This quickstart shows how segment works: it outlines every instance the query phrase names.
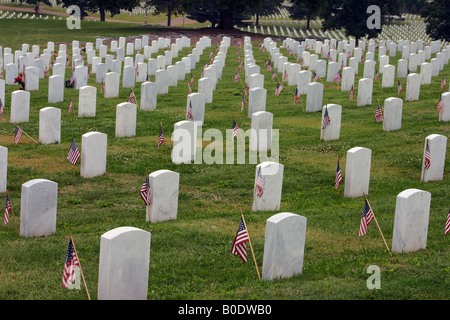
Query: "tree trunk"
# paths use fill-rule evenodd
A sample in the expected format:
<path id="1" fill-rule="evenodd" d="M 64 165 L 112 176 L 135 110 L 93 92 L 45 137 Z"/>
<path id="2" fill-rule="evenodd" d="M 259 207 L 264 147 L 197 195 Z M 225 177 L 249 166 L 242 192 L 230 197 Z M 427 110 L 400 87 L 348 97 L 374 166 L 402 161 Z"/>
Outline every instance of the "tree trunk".
<path id="1" fill-rule="evenodd" d="M 39 1 L 36 1 L 34 10 L 36 15 L 39 13 Z"/>
<path id="2" fill-rule="evenodd" d="M 259 26 L 259 14 L 256 14 L 256 26 Z"/>
<path id="3" fill-rule="evenodd" d="M 103 8 L 99 8 L 100 17 L 100 21 L 103 21 L 104 23 L 105 19 L 105 9 Z"/>
<path id="4" fill-rule="evenodd" d="M 311 29 L 310 28 L 310 17 L 308 14 L 307 19 L 306 31 L 307 30 Z"/>
<path id="5" fill-rule="evenodd" d="M 220 13 L 220 20 L 218 28 L 221 29 L 225 30 L 229 30 L 233 29 L 233 11 L 232 9 L 222 10 L 221 8 Z"/>
<path id="6" fill-rule="evenodd" d="M 171 27 L 169 26 L 171 26 L 171 22 L 172 8 L 170 8 L 169 6 L 167 15 L 168 19 L 167 22 L 167 26 Z"/>

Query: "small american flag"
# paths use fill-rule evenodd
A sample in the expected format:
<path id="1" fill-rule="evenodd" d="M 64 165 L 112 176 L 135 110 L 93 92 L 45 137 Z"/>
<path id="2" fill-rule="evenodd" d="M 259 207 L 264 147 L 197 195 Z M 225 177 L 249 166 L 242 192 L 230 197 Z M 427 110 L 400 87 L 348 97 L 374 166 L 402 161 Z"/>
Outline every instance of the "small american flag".
<path id="1" fill-rule="evenodd" d="M 234 81 L 236 84 L 239 79 L 240 79 L 239 75 L 240 74 L 236 71 L 234 79 Z"/>
<path id="2" fill-rule="evenodd" d="M 442 114 L 443 111 L 444 103 L 442 99 L 442 97 L 440 97 L 440 99 L 437 105 L 437 110 Z M 0 104 L 1 106 L 1 102 L 0 100 Z M 0 114 L 1 116 L 1 112 Z"/>
<path id="3" fill-rule="evenodd" d="M 100 92 L 103 93 L 104 89 L 104 82 L 101 83 Z"/>
<path id="4" fill-rule="evenodd" d="M 380 104 L 378 104 L 375 114 L 374 119 L 375 117 L 376 122 L 378 123 L 382 121 L 383 121 L 383 117 L 382 110 Z"/>
<path id="5" fill-rule="evenodd" d="M 9 211 L 12 209 L 10 200 L 8 194 L 6 194 L 5 213 L 4 211 L 4 225 L 5 225 L 9 223 Z"/>
<path id="6" fill-rule="evenodd" d="M 16 126 L 15 127 L 15 134 L 14 141 L 17 145 L 19 143 L 23 130 Z"/>
<path id="7" fill-rule="evenodd" d="M 447 216 L 447 218 L 445 226 L 445 234 L 447 234 L 450 230 L 450 209 Z"/>
<path id="8" fill-rule="evenodd" d="M 319 79 L 319 75 L 315 72 L 313 72 L 313 82 L 317 82 Z"/>
<path id="9" fill-rule="evenodd" d="M 334 78 L 334 80 L 333 78 L 334 83 L 339 84 L 337 83 L 341 82 L 342 79 L 340 74 L 338 71 L 337 73 Z"/>
<path id="10" fill-rule="evenodd" d="M 271 81 L 272 80 L 273 81 L 275 79 L 276 75 L 275 71 L 272 71 Z"/>
<path id="11" fill-rule="evenodd" d="M 246 101 L 245 100 L 245 96 L 243 93 L 241 103 L 241 111 L 243 111 L 244 110 Z"/>
<path id="12" fill-rule="evenodd" d="M 191 72 L 190 85 L 192 85 L 195 81 L 193 74 Z"/>
<path id="13" fill-rule="evenodd" d="M 350 100 L 353 100 L 354 98 L 354 88 L 352 84 L 350 92 Z"/>
<path id="14" fill-rule="evenodd" d="M 281 92 L 283 88 L 283 87 L 284 86 L 279 83 L 278 82 L 276 88 L 275 92 L 275 96 L 276 94 L 278 97 Z"/>
<path id="15" fill-rule="evenodd" d="M 235 120 L 233 120 L 233 125 L 232 138 L 234 142 L 234 139 L 237 135 L 239 128 L 239 127 Z"/>
<path id="16" fill-rule="evenodd" d="M 365 235 L 367 232 L 367 227 L 370 223 L 372 220 L 374 216 L 372 211 L 367 201 L 368 200 L 365 200 L 364 209 L 363 207 L 363 212 L 360 225 L 359 236 Z"/>
<path id="17" fill-rule="evenodd" d="M 270 62 L 269 62 L 267 66 L 267 71 L 272 71 L 273 69 Z"/>
<path id="18" fill-rule="evenodd" d="M 324 117 L 323 118 L 322 125 L 322 129 L 325 130 L 327 126 L 329 126 L 331 122 L 331 119 L 328 112 L 327 108 L 325 107 Z"/>
<path id="19" fill-rule="evenodd" d="M 336 172 L 335 183 L 335 188 L 337 189 L 341 183 L 342 181 L 342 176 L 340 168 L 339 159 L 338 160 Z"/>
<path id="20" fill-rule="evenodd" d="M 69 105 L 69 110 L 67 111 L 71 112 L 73 107 L 73 103 L 72 98 L 70 98 Z"/>
<path id="21" fill-rule="evenodd" d="M 441 83 L 441 89 L 444 90 L 445 89 L 446 81 L 444 76 Z"/>
<path id="22" fill-rule="evenodd" d="M 378 82 L 379 78 L 379 73 L 377 69 L 376 71 L 375 78 Z"/>
<path id="23" fill-rule="evenodd" d="M 266 68 L 268 66 L 269 62 L 266 58 L 265 60 L 265 64 L 264 64 Z"/>
<path id="24" fill-rule="evenodd" d="M 129 99 L 128 97 L 128 102 L 133 103 L 135 103 L 135 95 L 133 89 L 131 89 L 130 92 Z"/>
<path id="25" fill-rule="evenodd" d="M 66 257 L 64 268 L 64 271 L 62 280 L 62 284 L 63 288 L 65 288 L 76 281 L 75 268 L 75 267 L 80 265 L 78 260 L 77 255 L 72 242 L 72 239 L 70 239 L 67 252 Z"/>
<path id="26" fill-rule="evenodd" d="M 193 113 L 192 104 L 190 100 L 188 110 L 187 120 L 194 120 L 193 115 Z"/>
<path id="27" fill-rule="evenodd" d="M 402 90 L 402 86 L 400 82 L 400 80 L 398 80 L 398 93 L 399 95 Z"/>
<path id="28" fill-rule="evenodd" d="M 261 173 L 261 167 L 259 167 L 257 176 L 255 184 L 256 188 L 256 194 L 260 199 L 264 193 L 264 182 Z"/>
<path id="29" fill-rule="evenodd" d="M 2 115 L 4 111 L 4 107 L 1 98 L 0 101 L 0 118 L 1 116 Z"/>
<path id="30" fill-rule="evenodd" d="M 284 71 L 283 77 L 283 81 L 287 80 L 288 76 L 286 68 Z"/>
<path id="31" fill-rule="evenodd" d="M 69 151 L 67 156 L 67 160 L 73 165 L 75 165 L 79 159 L 80 157 L 80 153 L 75 142 L 75 141 L 74 137 L 69 148 Z"/>
<path id="32" fill-rule="evenodd" d="M 159 137 L 157 149 L 159 150 L 160 146 L 165 142 L 162 128 L 162 124 L 160 127 Z"/>
<path id="33" fill-rule="evenodd" d="M 300 94 L 298 88 L 296 88 L 294 99 L 294 105 L 295 105 L 300 97 Z"/>
<path id="34" fill-rule="evenodd" d="M 147 206 L 151 205 L 151 190 L 149 182 L 148 175 L 147 175 L 142 186 L 140 191 L 140 195 L 142 199 L 146 205 Z"/>
<path id="35" fill-rule="evenodd" d="M 427 139 L 426 143 L 426 147 L 424 163 L 424 168 L 428 170 L 430 168 L 431 162 L 430 155 L 430 151 L 428 141 Z"/>
<path id="36" fill-rule="evenodd" d="M 249 241 L 249 237 L 243 220 L 241 217 L 241 221 L 238 228 L 231 250 L 232 253 L 239 256 L 245 264 L 247 261 L 247 252 L 246 245 L 245 243 Z"/>
<path id="37" fill-rule="evenodd" d="M 71 74 L 70 80 L 70 84 L 74 83 L 75 79 L 74 74 L 73 76 L 73 71 Z"/>
<path id="38" fill-rule="evenodd" d="M 189 83 L 188 85 L 188 89 L 189 87 L 188 94 L 191 94 L 192 93 L 192 89 Z"/>

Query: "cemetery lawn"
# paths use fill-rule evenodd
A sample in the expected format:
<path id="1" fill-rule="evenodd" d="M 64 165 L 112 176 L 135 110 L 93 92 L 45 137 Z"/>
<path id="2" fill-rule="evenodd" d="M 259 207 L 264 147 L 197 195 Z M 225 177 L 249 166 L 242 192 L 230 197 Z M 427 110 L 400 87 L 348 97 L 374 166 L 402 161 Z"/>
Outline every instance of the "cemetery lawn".
<path id="1" fill-rule="evenodd" d="M 76 113 L 78 109 L 78 91 L 65 88 L 63 103 L 47 104 L 48 78 L 40 79 L 39 90 L 31 92 L 30 121 L 19 125 L 32 139 L 39 140 L 39 109 L 50 106 L 61 108 L 61 144 L 37 145 L 24 134 L 17 146 L 14 142 L 14 125 L 9 122 L 11 94 L 18 87 L 6 86 L 5 112 L 0 119 L 0 145 L 8 148 L 8 188 L 16 222 L 20 224 L 21 185 L 31 179 L 42 178 L 58 182 L 57 232 L 47 237 L 31 238 L 18 237 L 11 216 L 9 225 L 0 226 L 0 300 L 46 300 L 87 299 L 83 285 L 80 290 L 63 289 L 61 284 L 69 234 L 73 237 L 91 299 L 97 299 L 100 236 L 113 228 L 131 226 L 151 232 L 151 243 L 148 300 L 226 300 L 230 299 L 267 300 L 442 300 L 447 299 L 449 286 L 449 235 L 444 235 L 444 225 L 450 205 L 450 178 L 446 169 L 443 181 L 420 182 L 425 136 L 436 133 L 449 137 L 450 123 L 439 122 L 436 108 L 441 92 L 440 86 L 443 75 L 450 82 L 450 68 L 447 64 L 430 85 L 421 85 L 420 100 L 403 104 L 402 129 L 386 133 L 374 119 L 378 99 L 383 107 L 385 98 L 397 96 L 397 86 L 383 89 L 375 80 L 372 106 L 356 107 L 356 100 L 349 100 L 349 92 L 342 92 L 332 83 L 325 83 L 323 102 L 342 105 L 342 124 L 339 141 L 320 141 L 321 112 L 307 113 L 301 110 L 306 104 L 306 96 L 302 94 L 301 103 L 293 104 L 295 87 L 286 87 L 278 97 L 274 94 L 276 83 L 270 80 L 271 73 L 263 67 L 269 53 L 260 53 L 254 40 L 253 54 L 264 75 L 267 92 L 267 111 L 274 113 L 273 129 L 279 129 L 279 161 L 285 167 L 280 211 L 274 212 L 251 212 L 255 169 L 255 164 L 239 164 L 206 164 L 174 165 L 170 160 L 172 144 L 170 139 L 174 123 L 185 119 L 189 74 L 165 95 L 157 95 L 157 109 L 153 111 L 138 110 L 136 136 L 131 138 L 114 138 L 116 105 L 127 100 L 130 90 L 120 87 L 120 99 L 103 99 L 93 76 L 88 83 L 98 88 L 96 118 L 82 118 L 68 112 L 69 98 L 73 99 Z M 431 192 L 431 205 L 426 249 L 411 253 L 389 255 L 375 223 L 370 223 L 366 236 L 358 237 L 364 198 L 344 198 L 346 151 L 358 145 L 372 150 L 371 176 L 368 199 L 390 249 L 393 232 L 396 196 L 410 187 Z M 266 219 L 279 212 L 291 212 L 308 218 L 303 273 L 292 278 L 269 281 L 259 281 L 248 244 L 248 260 L 246 264 L 229 252 L 243 212 L 260 274 L 262 270 Z M 95 42 L 95 36 L 113 37 L 149 34 L 164 37 L 160 29 L 141 28 L 130 24 L 85 22 L 80 31 L 66 29 L 64 21 L 0 20 L 0 42 L 1 46 L 19 50 L 22 43 L 39 44 L 42 52 L 48 41 L 69 43 L 74 40 Z M 206 104 L 204 132 L 208 129 L 231 130 L 234 116 L 241 130 L 249 130 L 251 122 L 247 117 L 247 107 L 241 112 L 242 85 L 233 81 L 237 66 L 236 46 L 234 41 L 228 50 L 226 64 L 210 105 Z M 139 193 L 146 173 L 166 168 L 181 174 L 177 220 L 153 224 L 145 221 L 145 207 Z M 81 149 L 81 136 L 88 131 L 98 131 L 108 135 L 107 174 L 86 180 L 80 176 L 80 162 L 73 168 L 66 158 L 72 137 Z M 368 267 L 372 265 L 380 267 L 381 290 L 367 288 Z M 207 48 L 193 72 L 196 82 L 192 87 L 195 93 L 203 65 L 210 60 Z M 333 187 L 338 156 L 344 179 L 339 192 Z M 166 148 L 156 149 L 161 121 L 166 139 Z M 192 47 L 181 50 L 174 63 L 191 52 Z M 134 89 L 139 103 L 140 82 Z M 406 79 L 400 79 L 403 87 L 402 98 L 406 89 Z M 397 67 L 398 54 L 389 61 Z M 211 49 L 215 53 L 217 40 L 213 40 Z M 360 64 L 358 78 L 362 78 L 363 68 Z M 70 78 L 70 69 L 66 68 L 66 79 Z M 444 166 L 450 168 L 448 154 Z M 296 62 L 293 54 L 288 61 Z M 165 151 L 170 158 L 166 164 Z"/>

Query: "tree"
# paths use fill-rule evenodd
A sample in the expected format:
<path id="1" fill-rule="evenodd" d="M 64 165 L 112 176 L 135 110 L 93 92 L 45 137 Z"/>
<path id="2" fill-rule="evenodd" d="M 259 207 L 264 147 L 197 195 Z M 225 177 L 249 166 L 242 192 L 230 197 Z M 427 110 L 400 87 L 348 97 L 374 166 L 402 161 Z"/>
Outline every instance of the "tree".
<path id="1" fill-rule="evenodd" d="M 310 28 L 310 19 L 314 19 L 318 16 L 321 5 L 320 1 L 312 0 L 294 0 L 286 4 L 285 6 L 289 13 L 291 18 L 298 20 L 305 19 L 305 17 L 307 21 L 306 28 L 308 31 Z"/>
<path id="2" fill-rule="evenodd" d="M 367 36 L 374 39 L 380 31 L 381 33 L 381 26 L 385 23 L 384 15 L 399 15 L 401 6 L 403 5 L 403 0 L 324 0 L 323 5 L 320 11 L 320 15 L 324 20 L 322 26 L 324 30 L 344 29 L 347 36 L 353 36 L 357 40 L 361 37 Z M 371 26 L 368 23 L 371 17 L 378 14 L 376 13 L 367 13 L 367 9 L 372 5 L 380 7 L 380 15 L 374 18 L 379 20 L 380 24 L 379 28 Z"/>
<path id="3" fill-rule="evenodd" d="M 282 5 L 282 1 L 278 0 L 257 0 L 259 1 L 254 1 L 250 2 L 250 6 L 248 10 L 249 13 L 256 16 L 256 20 L 254 24 L 259 25 L 259 17 L 269 15 L 278 12 Z"/>
<path id="4" fill-rule="evenodd" d="M 20 5 L 22 5 L 22 3 L 26 3 L 29 4 L 34 5 L 34 8 L 35 14 L 39 14 L 39 11 L 41 3 L 46 5 L 48 6 L 52 6 L 52 5 L 51 1 L 46 0 L 42 1 L 34 0 L 28 0 L 26 1 L 20 1 Z M 58 0 L 57 3 L 59 2 Z"/>
<path id="5" fill-rule="evenodd" d="M 179 15 L 183 13 L 183 9 L 182 4 L 180 0 L 151 0 L 147 1 L 149 5 L 153 6 L 154 10 L 153 15 L 157 15 L 162 13 L 166 13 L 168 18 L 167 21 L 167 25 L 171 27 L 171 19 L 172 15 Z"/>
<path id="6" fill-rule="evenodd" d="M 184 3 L 184 9 L 187 14 L 187 18 L 195 20 L 201 23 L 203 23 L 207 21 L 211 22 L 212 28 L 215 28 L 216 24 L 220 21 L 219 11 L 216 0 L 210 0 L 206 1 L 202 0 L 193 0 L 188 2 L 190 4 Z"/>
<path id="7" fill-rule="evenodd" d="M 99 12 L 101 21 L 106 21 L 106 12 L 109 12 L 111 17 L 119 13 L 121 9 L 129 10 L 139 5 L 139 0 L 84 0 L 80 1 L 66 0 L 61 1 L 66 8 L 72 5 L 79 5 L 83 17 L 87 11 L 92 13 Z"/>
<path id="8" fill-rule="evenodd" d="M 421 16 L 425 18 L 426 28 L 427 33 L 434 39 L 444 39 L 449 42 L 450 38 L 450 0 L 441 0 L 437 1 L 433 0 L 424 6 L 421 11 Z"/>

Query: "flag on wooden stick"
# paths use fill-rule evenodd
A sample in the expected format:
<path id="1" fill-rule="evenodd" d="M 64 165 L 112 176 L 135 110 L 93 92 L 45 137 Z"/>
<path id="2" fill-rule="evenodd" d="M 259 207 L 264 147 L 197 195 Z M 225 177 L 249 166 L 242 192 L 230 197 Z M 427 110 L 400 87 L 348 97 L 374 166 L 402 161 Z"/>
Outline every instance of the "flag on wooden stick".
<path id="1" fill-rule="evenodd" d="M 75 165 L 79 159 L 80 157 L 80 153 L 75 142 L 75 141 L 74 137 L 69 148 L 69 151 L 67 157 L 68 161 L 73 165 Z"/>
<path id="2" fill-rule="evenodd" d="M 236 255 L 240 257 L 245 264 L 247 261 L 247 253 L 246 244 L 249 240 L 249 238 L 247 230 L 244 223 L 242 217 L 234 240 L 232 245 L 231 252 Z"/>
<path id="3" fill-rule="evenodd" d="M 16 126 L 15 127 L 15 132 L 14 141 L 17 145 L 18 144 L 21 138 L 23 131 L 22 129 Z"/>
<path id="4" fill-rule="evenodd" d="M 339 159 L 338 159 L 336 172 L 335 183 L 335 188 L 338 189 L 342 181 L 342 176 L 340 168 Z"/>
<path id="5" fill-rule="evenodd" d="M 379 103 L 378 104 L 375 114 L 375 116 L 374 117 L 377 123 L 381 122 L 382 120 L 383 122 L 383 116 L 381 107 Z"/>
<path id="6" fill-rule="evenodd" d="M 140 195 L 142 199 L 146 205 L 147 206 L 151 205 L 151 190 L 148 177 L 148 174 L 147 174 L 143 184 L 140 191 Z"/>
<path id="7" fill-rule="evenodd" d="M 374 216 L 372 211 L 368 203 L 367 199 L 366 198 L 361 219 L 359 234 L 359 236 L 365 235 L 367 232 L 367 228 Z"/>
<path id="8" fill-rule="evenodd" d="M 4 225 L 8 224 L 9 222 L 9 211 L 12 209 L 10 200 L 8 194 L 6 194 L 6 199 L 4 215 Z"/>
<path id="9" fill-rule="evenodd" d="M 431 162 L 430 155 L 430 151 L 428 141 L 427 139 L 426 144 L 425 156 L 424 163 L 424 168 L 428 170 L 430 168 Z"/>
<path id="10" fill-rule="evenodd" d="M 160 128 L 159 137 L 157 149 L 159 150 L 160 146 L 165 142 L 162 128 L 162 125 L 160 125 Z"/>
<path id="11" fill-rule="evenodd" d="M 64 270 L 62 281 L 62 285 L 64 289 L 68 287 L 76 281 L 75 267 L 80 266 L 76 252 L 73 245 L 72 239 L 70 238 L 65 261 Z"/>
<path id="12" fill-rule="evenodd" d="M 450 209 L 447 216 L 447 218 L 445 226 L 445 234 L 447 234 L 450 230 Z"/>
<path id="13" fill-rule="evenodd" d="M 444 103 L 442 99 L 442 97 L 440 97 L 440 99 L 437 105 L 437 110 L 438 110 L 440 114 L 442 114 L 444 105 Z M 1 100 L 0 103 L 1 105 Z M 1 112 L 0 114 L 1 116 Z"/>

